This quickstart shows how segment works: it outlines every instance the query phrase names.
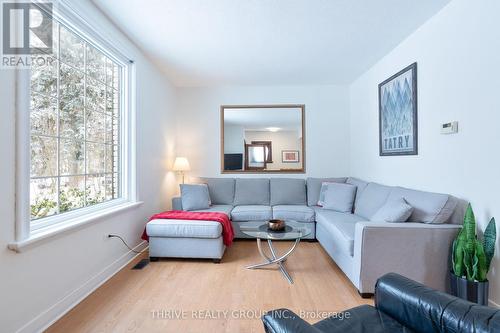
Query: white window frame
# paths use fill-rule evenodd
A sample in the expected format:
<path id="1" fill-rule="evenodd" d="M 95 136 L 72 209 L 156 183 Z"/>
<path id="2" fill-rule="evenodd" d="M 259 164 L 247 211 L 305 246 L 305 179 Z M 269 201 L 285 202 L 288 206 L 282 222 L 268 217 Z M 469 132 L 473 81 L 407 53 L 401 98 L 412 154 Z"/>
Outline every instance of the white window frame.
<path id="1" fill-rule="evenodd" d="M 123 210 L 135 207 L 143 203 L 138 200 L 136 186 L 136 106 L 135 65 L 120 48 L 101 36 L 92 25 L 80 16 L 66 3 L 60 1 L 53 7 L 53 18 L 61 23 L 70 30 L 98 49 L 115 62 L 120 65 L 122 81 L 120 89 L 120 125 L 119 129 L 120 141 L 120 198 L 83 208 L 43 218 L 32 222 L 30 214 L 30 168 L 31 158 L 30 137 L 31 133 L 30 120 L 30 69 L 16 69 L 16 218 L 15 241 L 9 244 L 10 249 L 18 251 L 23 247 L 56 234 L 102 218 Z"/>

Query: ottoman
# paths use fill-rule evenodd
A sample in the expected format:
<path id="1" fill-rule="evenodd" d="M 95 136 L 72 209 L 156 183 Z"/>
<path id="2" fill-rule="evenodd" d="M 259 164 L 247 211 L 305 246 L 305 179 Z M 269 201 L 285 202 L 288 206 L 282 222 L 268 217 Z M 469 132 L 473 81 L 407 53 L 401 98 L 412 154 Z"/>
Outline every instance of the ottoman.
<path id="1" fill-rule="evenodd" d="M 149 237 L 149 253 L 151 261 L 156 261 L 161 257 L 192 258 L 197 258 L 212 259 L 215 263 L 219 263 L 224 253 L 225 249 L 222 236 L 222 227 L 220 223 L 215 221 L 163 219 L 151 220 L 146 226 L 146 230 Z"/>

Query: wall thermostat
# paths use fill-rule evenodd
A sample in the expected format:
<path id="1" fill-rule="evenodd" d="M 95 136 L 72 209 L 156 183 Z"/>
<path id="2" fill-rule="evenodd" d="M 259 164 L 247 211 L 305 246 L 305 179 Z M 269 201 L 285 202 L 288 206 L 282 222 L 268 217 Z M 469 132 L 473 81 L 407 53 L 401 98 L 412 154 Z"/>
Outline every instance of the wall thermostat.
<path id="1" fill-rule="evenodd" d="M 441 134 L 453 134 L 458 132 L 458 121 L 454 121 L 452 122 L 446 123 L 441 125 Z"/>

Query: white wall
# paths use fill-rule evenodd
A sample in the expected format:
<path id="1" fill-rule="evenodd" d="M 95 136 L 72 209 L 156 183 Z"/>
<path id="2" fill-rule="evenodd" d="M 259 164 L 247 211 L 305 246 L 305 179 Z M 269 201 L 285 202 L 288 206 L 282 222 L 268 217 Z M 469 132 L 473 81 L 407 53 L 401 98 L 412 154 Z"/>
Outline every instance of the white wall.
<path id="1" fill-rule="evenodd" d="M 177 88 L 177 110 L 179 114 L 177 125 L 177 148 L 178 152 L 189 159 L 192 169 L 191 176 L 220 176 L 220 106 L 224 104 L 305 104 L 306 142 L 306 174 L 312 176 L 333 176 L 347 175 L 349 170 L 348 151 L 349 125 L 349 107 L 348 88 L 341 86 L 271 86 L 267 87 L 236 86 L 232 87 L 204 88 Z M 268 177 L 261 174 L 252 177 Z M 305 177 L 300 174 L 296 177 Z"/>
<path id="2" fill-rule="evenodd" d="M 244 154 L 245 137 L 244 130 L 243 126 L 239 125 L 225 125 L 224 128 L 224 136 L 225 140 L 224 149 L 224 153 L 228 154 L 232 154 L 239 153 Z"/>
<path id="3" fill-rule="evenodd" d="M 138 245 L 143 227 L 149 216 L 169 206 L 169 198 L 175 189 L 175 180 L 172 174 L 167 174 L 167 165 L 174 156 L 175 121 L 174 112 L 174 89 L 150 62 L 115 29 L 107 21 L 92 5 L 84 0 L 79 15 L 90 14 L 94 27 L 131 50 L 130 57 L 136 61 L 137 77 L 137 133 L 138 187 L 139 199 L 145 201 L 141 207 L 106 218 L 76 230 L 58 236 L 18 254 L 7 249 L 7 243 L 14 241 L 15 177 L 15 122 L 14 93 L 15 79 L 13 70 L 0 70 L 0 109 L 2 113 L 0 124 L 0 154 L 2 158 L 0 165 L 0 214 L 2 218 L 0 226 L 0 332 L 14 332 L 20 330 L 28 332 L 38 331 L 90 290 L 132 257 L 128 251 L 119 240 L 104 238 L 109 233 L 121 234 L 132 246 Z"/>
<path id="4" fill-rule="evenodd" d="M 454 0 L 372 68 L 353 83 L 350 90 L 351 118 L 351 175 L 388 184 L 394 184 L 427 190 L 450 193 L 471 202 L 482 230 L 492 215 L 500 219 L 500 179 L 499 175 L 500 155 L 500 132 L 498 128 L 500 121 L 500 68 L 498 64 L 500 49 L 500 21 L 498 17 L 500 2 L 493 0 L 472 1 L 466 0 Z M 377 88 L 379 83 L 414 61 L 418 62 L 418 103 L 419 155 L 402 157 L 378 157 L 378 107 Z M 490 283 L 490 299 L 500 305 L 500 251 L 498 247 L 489 277 Z M 440 124 L 454 120 L 459 121 L 459 133 L 454 135 L 440 135 Z"/>

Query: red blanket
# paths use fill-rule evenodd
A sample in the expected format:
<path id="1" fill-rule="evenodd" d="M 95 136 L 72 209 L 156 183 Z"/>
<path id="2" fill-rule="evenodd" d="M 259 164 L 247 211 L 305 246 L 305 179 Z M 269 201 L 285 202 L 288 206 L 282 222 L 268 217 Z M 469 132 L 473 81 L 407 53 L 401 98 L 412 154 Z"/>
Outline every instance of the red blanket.
<path id="1" fill-rule="evenodd" d="M 227 214 L 218 212 L 199 212 L 179 211 L 173 210 L 153 215 L 150 219 L 150 221 L 156 219 L 166 219 L 189 220 L 197 220 L 214 221 L 219 222 L 222 226 L 222 233 L 223 241 L 224 245 L 229 246 L 231 245 L 234 238 L 234 231 L 230 220 Z M 141 239 L 148 241 L 149 237 L 146 232 L 146 228 L 145 228 Z"/>

